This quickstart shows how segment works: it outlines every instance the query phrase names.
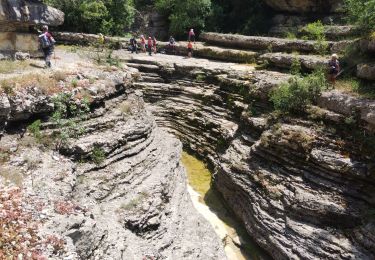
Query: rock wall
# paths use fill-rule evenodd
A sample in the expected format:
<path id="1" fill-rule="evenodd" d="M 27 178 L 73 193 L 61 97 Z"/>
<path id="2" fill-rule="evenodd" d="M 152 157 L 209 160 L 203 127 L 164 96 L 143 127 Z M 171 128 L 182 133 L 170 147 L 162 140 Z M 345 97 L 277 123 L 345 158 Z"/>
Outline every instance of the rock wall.
<path id="1" fill-rule="evenodd" d="M 322 96 L 318 106 L 310 107 L 306 115 L 299 117 L 284 116 L 279 118 L 273 113 L 267 97 L 270 90 L 288 78 L 285 74 L 263 71 L 245 71 L 231 64 L 201 61 L 196 63 L 176 58 L 172 61 L 159 61 L 140 57 L 131 59 L 129 65 L 141 70 L 140 82 L 135 85 L 143 91 L 146 101 L 150 103 L 150 108 L 156 116 L 158 124 L 180 138 L 186 147 L 207 160 L 215 170 L 214 183 L 236 215 L 241 219 L 249 234 L 276 259 L 373 259 L 375 250 L 374 219 L 371 213 L 374 207 L 375 175 L 373 147 L 364 145 L 375 137 L 370 134 L 365 134 L 368 138 L 360 141 L 357 134 L 365 130 L 357 125 L 347 125 L 349 116 L 357 117 L 361 125 L 374 130 L 374 102 L 352 98 L 351 102 L 338 92 L 329 92 Z"/>
<path id="2" fill-rule="evenodd" d="M 22 130 L 25 126 L 23 122 L 31 117 L 42 118 L 51 114 L 56 108 L 58 93 L 52 96 L 37 85 L 15 89 L 12 95 L 0 94 L 0 123 L 8 122 L 13 131 L 0 139 L 1 154 L 10 155 L 0 163 L 0 183 L 10 185 L 18 184 L 22 188 L 23 196 L 21 201 L 27 201 L 23 207 L 33 218 L 38 227 L 38 238 L 41 245 L 37 252 L 50 259 L 226 259 L 223 248 L 213 229 L 194 208 L 187 191 L 185 171 L 180 162 L 182 145 L 176 138 L 158 128 L 152 115 L 145 110 L 142 94 L 132 87 L 132 79 L 137 73 L 129 68 L 120 69 L 103 67 L 95 69 L 87 65 L 77 71 L 66 72 L 65 78 L 60 75 L 59 85 L 60 91 L 69 97 L 63 101 L 78 109 L 83 103 L 83 97 L 87 99 L 91 108 L 91 112 L 72 119 L 80 128 L 78 135 L 70 135 L 57 147 L 61 154 L 56 151 L 53 137 L 70 127 L 70 123 L 59 125 L 53 120 L 43 123 L 40 130 L 42 138 L 38 139 L 29 132 L 25 134 Z M 14 184 L 14 176 L 23 176 Z M 71 81 L 77 82 L 77 86 L 72 88 Z"/>
<path id="3" fill-rule="evenodd" d="M 37 25 L 43 25 L 41 24 L 56 26 L 62 24 L 64 20 L 64 14 L 60 11 L 51 7 L 44 5 L 41 1 L 1 0 L 0 5 L 0 52 L 4 53 L 11 56 L 17 51 L 26 52 L 30 52 L 33 56 L 38 53 L 39 44 L 36 32 L 30 34 L 30 28 Z"/>
<path id="4" fill-rule="evenodd" d="M 342 0 L 329 0 L 325 1 L 317 0 L 264 0 L 265 3 L 274 9 L 278 11 L 288 12 L 293 13 L 307 13 L 311 12 L 320 13 L 328 13 L 337 12 L 342 10 L 343 2 Z"/>

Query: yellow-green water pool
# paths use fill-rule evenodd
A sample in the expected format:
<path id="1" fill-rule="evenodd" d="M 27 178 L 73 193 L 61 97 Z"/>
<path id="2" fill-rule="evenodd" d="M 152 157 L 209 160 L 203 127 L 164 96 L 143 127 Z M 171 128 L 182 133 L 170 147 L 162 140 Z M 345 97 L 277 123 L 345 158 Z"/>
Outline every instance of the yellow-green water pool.
<path id="1" fill-rule="evenodd" d="M 213 227 L 215 231 L 222 241 L 224 246 L 227 257 L 231 260 L 266 259 L 270 259 L 252 240 L 243 227 L 230 210 L 225 205 L 220 194 L 211 186 L 212 182 L 211 173 L 203 162 L 195 157 L 185 152 L 183 152 L 181 160 L 186 169 L 188 180 L 188 189 L 195 207 L 210 223 Z"/>

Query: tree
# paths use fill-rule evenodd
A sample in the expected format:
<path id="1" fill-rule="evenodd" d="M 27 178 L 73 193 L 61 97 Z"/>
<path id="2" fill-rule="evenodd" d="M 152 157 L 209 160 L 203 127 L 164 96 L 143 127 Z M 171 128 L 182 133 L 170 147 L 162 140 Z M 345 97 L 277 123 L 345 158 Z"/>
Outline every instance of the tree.
<path id="1" fill-rule="evenodd" d="M 353 22 L 365 33 L 371 32 L 375 27 L 375 0 L 345 0 L 346 9 L 349 15 L 350 21 Z"/>
<path id="2" fill-rule="evenodd" d="M 205 28 L 205 23 L 206 19 L 210 13 L 211 9 L 211 0 L 157 0 L 156 5 L 157 9 L 168 16 L 170 23 L 170 33 L 180 36 L 184 35 L 190 28 L 194 28 L 198 31 Z"/>
<path id="3" fill-rule="evenodd" d="M 134 17 L 134 5 L 133 0 L 44 0 L 45 3 L 61 10 L 65 13 L 65 22 L 62 26 L 63 31 L 64 30 L 93 33 L 101 33 L 113 35 L 122 35 L 125 31 L 132 24 Z"/>

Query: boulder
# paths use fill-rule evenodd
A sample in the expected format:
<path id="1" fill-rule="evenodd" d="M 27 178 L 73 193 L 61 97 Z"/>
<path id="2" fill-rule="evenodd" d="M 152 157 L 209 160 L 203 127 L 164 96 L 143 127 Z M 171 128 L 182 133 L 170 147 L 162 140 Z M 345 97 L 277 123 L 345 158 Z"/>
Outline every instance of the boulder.
<path id="1" fill-rule="evenodd" d="M 371 53 L 371 54 L 375 54 L 375 38 L 371 38 L 373 39 L 362 39 L 359 41 L 359 45 L 362 52 Z"/>
<path id="2" fill-rule="evenodd" d="M 357 65 L 357 77 L 362 78 L 360 79 L 371 80 L 375 80 L 375 63 L 371 63 L 369 64 L 361 64 Z"/>

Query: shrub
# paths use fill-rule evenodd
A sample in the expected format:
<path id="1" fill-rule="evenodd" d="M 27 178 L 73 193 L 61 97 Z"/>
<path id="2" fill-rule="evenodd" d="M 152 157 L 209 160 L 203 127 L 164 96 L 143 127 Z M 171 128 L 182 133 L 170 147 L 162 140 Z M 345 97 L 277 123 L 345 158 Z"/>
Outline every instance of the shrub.
<path id="1" fill-rule="evenodd" d="M 57 139 L 56 148 L 58 149 L 70 138 L 74 138 L 79 136 L 83 131 L 76 122 L 85 118 L 90 109 L 87 99 L 84 98 L 79 105 L 75 104 L 72 100 L 72 94 L 68 93 L 61 93 L 54 97 L 53 100 L 55 110 L 50 120 L 56 125 L 56 128 L 60 130 L 55 136 Z"/>
<path id="2" fill-rule="evenodd" d="M 307 33 L 307 35 L 308 39 L 317 41 L 316 42 L 314 46 L 314 47 L 317 52 L 318 53 L 323 55 L 326 54 L 328 47 L 328 42 L 326 41 L 325 32 L 325 28 L 321 21 L 317 21 L 315 22 L 307 25 L 301 30 L 306 33 Z"/>
<path id="3" fill-rule="evenodd" d="M 300 75 L 301 73 L 302 68 L 301 67 L 301 63 L 298 58 L 297 56 L 295 57 L 294 57 L 291 65 L 290 72 L 293 75 Z"/>
<path id="4" fill-rule="evenodd" d="M 90 156 L 91 160 L 97 165 L 99 165 L 104 162 L 105 158 L 105 153 L 103 149 L 101 148 L 95 147 L 92 152 Z"/>
<path id="5" fill-rule="evenodd" d="M 41 120 L 36 120 L 36 121 L 32 123 L 32 124 L 28 126 L 28 130 L 33 136 L 35 138 L 38 140 L 40 140 L 42 136 L 40 129 L 41 127 Z"/>
<path id="6" fill-rule="evenodd" d="M 325 70 L 321 69 L 314 72 L 314 73 L 303 78 L 297 77 L 293 77 L 287 82 L 281 85 L 281 86 L 270 93 L 270 100 L 273 102 L 275 109 L 285 112 L 300 112 L 304 110 L 306 106 L 315 102 L 317 98 L 321 93 L 321 91 L 327 87 L 327 83 L 324 71 Z"/>

